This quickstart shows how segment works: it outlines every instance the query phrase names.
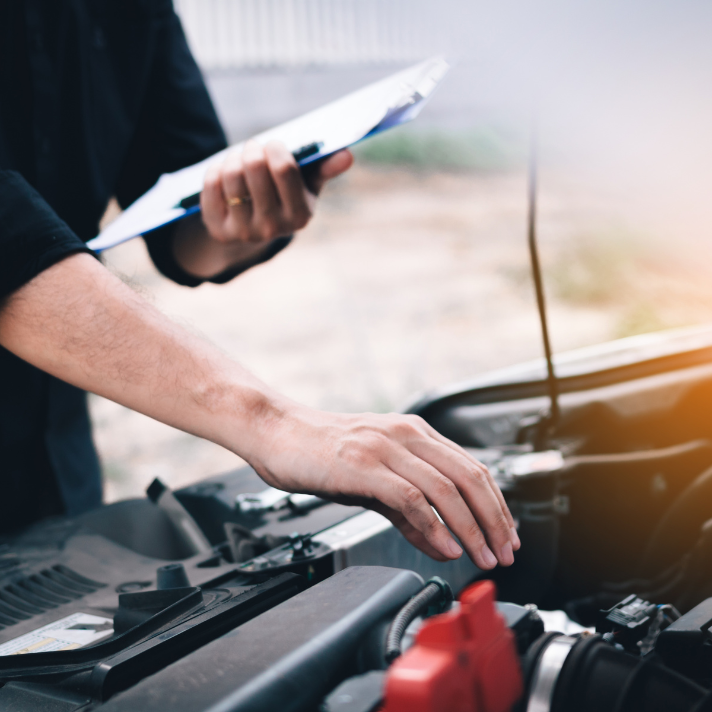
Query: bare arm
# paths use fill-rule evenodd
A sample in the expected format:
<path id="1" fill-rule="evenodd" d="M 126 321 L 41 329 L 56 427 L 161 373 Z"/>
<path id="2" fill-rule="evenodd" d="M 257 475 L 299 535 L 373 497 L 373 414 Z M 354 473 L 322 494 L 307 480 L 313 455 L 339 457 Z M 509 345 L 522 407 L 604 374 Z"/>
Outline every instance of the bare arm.
<path id="1" fill-rule="evenodd" d="M 457 558 L 462 552 L 429 506 L 434 505 L 476 563 L 483 568 L 511 564 L 519 544 L 506 503 L 486 469 L 416 416 L 328 414 L 303 407 L 277 394 L 214 347 L 168 320 L 87 254 L 69 256 L 37 276 L 0 304 L 0 344 L 21 358 L 62 379 L 186 431 L 218 443 L 246 459 L 269 484 L 291 491 L 304 491 L 373 508 L 388 517 L 412 543 L 438 559 Z"/>
<path id="2" fill-rule="evenodd" d="M 0 343 L 21 358 L 46 371 L 81 388 L 91 391 L 174 426 L 228 446 L 214 426 L 215 417 L 229 413 L 233 426 L 243 426 L 249 410 L 258 407 L 265 387 L 207 343 L 173 324 L 89 255 L 79 254 L 68 258 L 42 273 L 8 298 L 0 314 Z M 238 396 L 235 403 L 227 404 L 232 393 Z"/>

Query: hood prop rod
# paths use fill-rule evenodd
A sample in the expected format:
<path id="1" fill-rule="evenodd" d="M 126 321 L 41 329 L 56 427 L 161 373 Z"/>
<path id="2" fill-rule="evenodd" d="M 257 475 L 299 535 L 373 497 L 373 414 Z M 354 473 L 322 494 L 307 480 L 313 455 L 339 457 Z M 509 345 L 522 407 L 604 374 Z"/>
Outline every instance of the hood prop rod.
<path id="1" fill-rule="evenodd" d="M 537 305 L 541 328 L 547 372 L 547 388 L 550 402 L 549 412 L 539 415 L 534 423 L 525 418 L 521 427 L 528 429 L 534 427 L 534 446 L 536 450 L 546 449 L 550 437 L 557 425 L 560 417 L 559 396 L 559 384 L 554 370 L 541 268 L 537 240 L 537 194 L 538 190 L 537 161 L 537 151 L 538 145 L 536 129 L 532 129 L 528 176 L 528 222 L 527 227 L 529 252 Z"/>

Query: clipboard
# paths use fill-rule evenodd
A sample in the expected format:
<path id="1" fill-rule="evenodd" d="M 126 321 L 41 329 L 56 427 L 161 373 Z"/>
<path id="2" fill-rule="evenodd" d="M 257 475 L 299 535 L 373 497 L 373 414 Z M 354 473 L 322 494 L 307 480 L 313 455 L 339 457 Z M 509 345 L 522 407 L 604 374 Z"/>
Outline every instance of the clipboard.
<path id="1" fill-rule="evenodd" d="M 411 121 L 419 114 L 451 66 L 439 55 L 401 71 L 293 120 L 257 135 L 253 138 L 263 144 L 271 140 L 283 141 L 302 167 L 395 126 Z M 124 211 L 97 236 L 86 244 L 91 249 L 100 252 L 139 236 L 144 235 L 200 211 L 199 198 L 206 172 L 211 165 L 224 159 L 226 152 L 243 147 L 243 141 L 196 164 L 172 173 L 162 175 L 154 186 Z"/>

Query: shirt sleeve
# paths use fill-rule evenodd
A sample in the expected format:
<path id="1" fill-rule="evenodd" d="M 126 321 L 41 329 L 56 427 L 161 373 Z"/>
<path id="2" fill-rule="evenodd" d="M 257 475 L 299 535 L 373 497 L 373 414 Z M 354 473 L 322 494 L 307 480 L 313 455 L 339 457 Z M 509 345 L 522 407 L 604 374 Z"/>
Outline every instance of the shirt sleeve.
<path id="1" fill-rule="evenodd" d="M 125 208 L 152 186 L 162 173 L 171 172 L 198 162 L 227 147 L 227 141 L 198 67 L 188 47 L 180 21 L 170 7 L 161 18 L 154 64 L 145 98 L 140 121 L 119 181 L 117 196 L 120 205 Z M 184 286 L 198 286 L 204 281 L 185 272 L 175 260 L 172 250 L 173 225 L 152 232 L 144 237 L 151 257 L 158 270 L 168 278 Z M 286 246 L 290 240 L 274 241 L 259 257 L 236 267 L 207 281 L 222 283 L 228 281 L 247 269 L 269 259 Z"/>
<path id="2" fill-rule="evenodd" d="M 198 67 L 189 50 L 181 24 L 170 3 L 165 3 L 156 20 L 157 24 L 153 52 L 153 62 L 143 96 L 138 124 L 116 186 L 116 195 L 120 205 L 125 208 L 153 186 L 161 174 L 172 172 L 198 162 L 227 147 L 227 141 Z"/>
<path id="3" fill-rule="evenodd" d="M 18 172 L 0 169 L 0 268 L 0 298 L 4 298 L 65 257 L 78 252 L 93 253 L 56 214 Z"/>
<path id="4" fill-rule="evenodd" d="M 197 287 L 205 281 L 217 284 L 224 284 L 251 268 L 268 261 L 290 244 L 292 236 L 273 239 L 261 253 L 207 280 L 202 279 L 189 274 L 182 269 L 173 256 L 172 245 L 172 225 L 154 231 L 145 237 L 151 259 L 162 274 L 180 285 L 191 287 Z"/>

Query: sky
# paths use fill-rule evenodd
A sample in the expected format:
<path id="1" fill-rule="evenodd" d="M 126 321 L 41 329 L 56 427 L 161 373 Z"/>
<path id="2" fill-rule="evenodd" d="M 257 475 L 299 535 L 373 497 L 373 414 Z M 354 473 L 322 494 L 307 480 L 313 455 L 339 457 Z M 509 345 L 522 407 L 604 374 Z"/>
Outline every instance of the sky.
<path id="1" fill-rule="evenodd" d="M 699 235 L 712 233 L 712 5 L 709 1 L 636 0 L 564 2 L 560 0 L 533 0 L 490 3 L 444 0 L 450 11 L 443 14 L 443 31 L 454 56 L 459 58 L 462 79 L 471 78 L 469 97 L 485 110 L 524 124 L 535 116 L 539 128 L 541 160 L 578 168 L 613 186 L 665 222 L 676 222 Z"/>

